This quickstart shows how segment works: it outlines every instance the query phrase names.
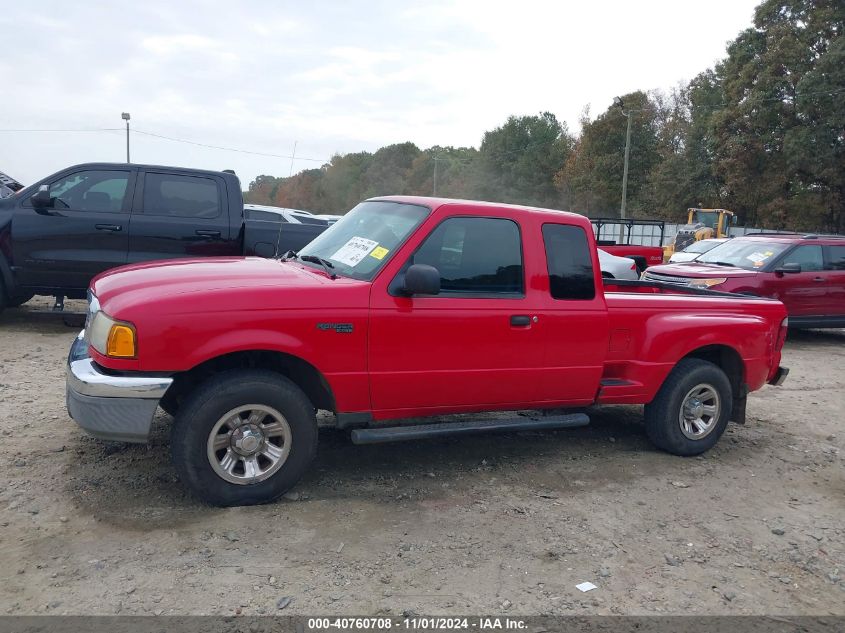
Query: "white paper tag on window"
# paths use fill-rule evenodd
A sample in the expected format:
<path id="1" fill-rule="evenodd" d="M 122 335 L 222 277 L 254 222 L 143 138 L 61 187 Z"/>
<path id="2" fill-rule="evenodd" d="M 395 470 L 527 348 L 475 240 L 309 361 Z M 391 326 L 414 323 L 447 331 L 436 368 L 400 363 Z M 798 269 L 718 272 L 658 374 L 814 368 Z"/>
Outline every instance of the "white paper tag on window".
<path id="1" fill-rule="evenodd" d="M 373 240 L 367 239 L 362 237 L 354 236 L 349 240 L 338 250 L 330 256 L 330 259 L 352 267 L 356 266 L 360 262 L 372 251 L 378 246 L 378 242 Z"/>

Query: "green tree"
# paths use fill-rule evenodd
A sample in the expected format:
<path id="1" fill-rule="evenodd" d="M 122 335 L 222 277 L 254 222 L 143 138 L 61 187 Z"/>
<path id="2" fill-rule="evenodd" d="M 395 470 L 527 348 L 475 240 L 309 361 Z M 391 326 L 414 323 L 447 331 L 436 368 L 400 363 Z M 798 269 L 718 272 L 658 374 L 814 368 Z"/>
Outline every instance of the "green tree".
<path id="1" fill-rule="evenodd" d="M 582 121 L 582 132 L 571 155 L 554 179 L 558 187 L 567 198 L 570 208 L 593 215 L 617 216 L 621 201 L 627 119 L 618 106 L 613 105 L 591 122 L 588 111 Z M 621 97 L 626 111 L 631 111 L 632 127 L 627 194 L 627 207 L 632 214 L 647 212 L 645 189 L 650 172 L 659 161 L 657 107 L 644 92 L 639 91 Z"/>
<path id="2" fill-rule="evenodd" d="M 719 84 L 712 71 L 706 71 L 687 84 L 672 91 L 668 98 L 658 94 L 653 95 L 657 116 L 657 150 L 659 158 L 648 173 L 646 185 L 642 193 L 641 206 L 651 215 L 674 221 L 685 221 L 686 209 L 693 206 L 718 207 L 723 205 L 723 186 L 714 172 L 711 127 L 712 115 L 715 109 L 720 109 L 723 98 Z"/>
<path id="3" fill-rule="evenodd" d="M 364 174 L 365 190 L 365 197 L 406 194 L 408 192 L 406 183 L 414 161 L 421 153 L 418 147 L 409 141 L 384 147 L 375 152 Z"/>
<path id="4" fill-rule="evenodd" d="M 756 8 L 753 27 L 742 32 L 728 47 L 728 57 L 715 67 L 727 104 L 713 116 L 715 171 L 724 183 L 728 202 L 750 223 L 774 227 L 809 228 L 825 217 L 832 228 L 842 227 L 842 198 L 830 170 L 837 160 L 841 172 L 842 144 L 842 118 L 835 112 L 833 91 L 842 89 L 841 40 L 845 26 L 845 5 L 839 0 L 767 0 Z M 813 73 L 818 68 L 830 68 L 830 73 Z M 823 167 L 809 165 L 817 162 L 826 163 Z M 838 123 L 840 132 L 830 132 Z"/>
<path id="5" fill-rule="evenodd" d="M 273 205 L 281 207 L 307 210 L 314 212 L 328 212 L 321 193 L 320 183 L 326 172 L 322 169 L 309 169 L 301 172 L 291 177 L 283 179 L 277 189 L 272 201 Z"/>
<path id="6" fill-rule="evenodd" d="M 436 195 L 440 197 L 457 198 L 470 198 L 474 196 L 478 177 L 478 152 L 475 148 L 435 146 L 424 151 L 413 161 L 407 182 L 409 192 L 418 195 L 430 196 L 435 194 L 434 178 L 436 169 L 437 180 Z"/>
<path id="7" fill-rule="evenodd" d="M 504 125 L 484 134 L 479 153 L 476 191 L 484 198 L 489 200 L 543 206 L 560 206 L 560 195 L 555 186 L 554 177 L 564 164 L 572 150 L 574 141 L 565 124 L 558 121 L 554 114 L 545 112 L 535 116 L 509 117 Z"/>
<path id="8" fill-rule="evenodd" d="M 368 152 L 360 152 L 333 156 L 331 162 L 324 167 L 324 175 L 320 184 L 321 194 L 328 213 L 341 214 L 349 210 L 365 198 L 366 182 L 364 176 L 372 162 L 374 156 Z"/>
<path id="9" fill-rule="evenodd" d="M 278 187 L 282 179 L 267 175 L 259 175 L 249 185 L 248 190 L 244 195 L 245 202 L 255 204 L 271 205 L 276 193 Z"/>

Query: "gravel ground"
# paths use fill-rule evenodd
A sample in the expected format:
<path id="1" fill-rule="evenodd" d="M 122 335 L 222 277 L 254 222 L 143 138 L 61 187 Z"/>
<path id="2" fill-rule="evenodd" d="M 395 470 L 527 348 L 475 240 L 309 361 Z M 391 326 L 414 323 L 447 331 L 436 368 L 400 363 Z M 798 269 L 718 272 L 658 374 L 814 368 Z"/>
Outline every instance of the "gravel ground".
<path id="1" fill-rule="evenodd" d="M 792 371 L 783 388 L 767 387 L 749 397 L 747 426 L 731 425 L 715 449 L 699 458 L 681 459 L 654 450 L 645 439 L 639 407 L 610 407 L 594 411 L 590 428 L 567 430 L 355 447 L 342 432 L 322 430 L 316 464 L 294 492 L 275 505 L 237 509 L 212 509 L 193 500 L 179 482 L 168 458 L 168 416 L 161 411 L 149 446 L 104 443 L 84 435 L 67 416 L 64 404 L 64 359 L 77 330 L 54 316 L 32 313 L 48 303 L 37 300 L 0 318 L 0 613 L 107 614 L 446 614 L 845 614 L 845 481 L 842 452 L 845 436 L 845 331 L 790 332 L 783 360 Z M 585 580 L 599 587 L 585 594 L 574 587 Z"/>

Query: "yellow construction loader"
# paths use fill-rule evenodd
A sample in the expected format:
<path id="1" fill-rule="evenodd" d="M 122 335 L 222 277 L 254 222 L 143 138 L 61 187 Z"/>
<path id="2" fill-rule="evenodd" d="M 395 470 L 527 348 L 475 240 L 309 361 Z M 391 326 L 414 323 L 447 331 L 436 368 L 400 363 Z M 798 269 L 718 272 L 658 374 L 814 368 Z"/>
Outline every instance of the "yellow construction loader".
<path id="1" fill-rule="evenodd" d="M 705 239 L 730 237 L 730 227 L 736 222 L 736 215 L 731 211 L 724 209 L 689 208 L 687 224 L 680 227 L 672 243 L 665 245 L 663 249 L 664 263 L 675 253 L 681 251 L 694 242 Z"/>

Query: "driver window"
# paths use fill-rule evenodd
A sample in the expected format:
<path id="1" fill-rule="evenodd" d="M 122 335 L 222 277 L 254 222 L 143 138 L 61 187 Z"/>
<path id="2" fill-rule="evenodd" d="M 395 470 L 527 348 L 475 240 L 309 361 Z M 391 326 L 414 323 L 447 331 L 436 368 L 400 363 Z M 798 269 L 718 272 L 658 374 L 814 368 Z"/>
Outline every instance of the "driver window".
<path id="1" fill-rule="evenodd" d="M 458 295 L 484 295 L 521 296 L 524 290 L 521 240 L 518 225 L 511 220 L 496 218 L 458 217 L 445 220 L 431 234 L 412 257 L 408 264 L 426 264 L 437 268 L 441 276 L 441 296 Z"/>
<path id="2" fill-rule="evenodd" d="M 98 171 L 77 172 L 67 176 L 49 185 L 51 200 L 50 207 L 56 209 L 67 209 L 79 211 L 100 212 L 120 212 L 123 207 L 129 179 L 129 171 Z"/>
<path id="3" fill-rule="evenodd" d="M 811 271 L 821 271 L 824 265 L 822 247 L 818 245 L 801 245 L 786 255 L 783 260 L 782 264 L 800 264 L 802 272 Z"/>

